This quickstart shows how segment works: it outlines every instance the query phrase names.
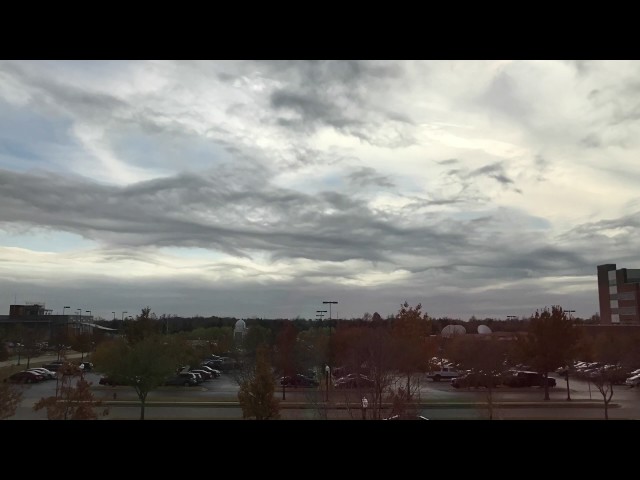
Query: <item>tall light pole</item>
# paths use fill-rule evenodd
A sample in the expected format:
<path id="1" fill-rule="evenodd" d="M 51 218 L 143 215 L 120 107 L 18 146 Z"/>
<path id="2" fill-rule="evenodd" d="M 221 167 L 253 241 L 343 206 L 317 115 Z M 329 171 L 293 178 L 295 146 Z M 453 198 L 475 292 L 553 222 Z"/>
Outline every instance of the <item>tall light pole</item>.
<path id="1" fill-rule="evenodd" d="M 324 301 L 321 303 L 325 304 L 329 304 L 330 311 L 329 309 L 330 316 L 330 320 L 332 319 L 331 310 L 332 303 L 333 304 L 338 304 L 338 302 L 336 301 Z"/>
<path id="2" fill-rule="evenodd" d="M 324 313 L 328 313 L 327 312 L 326 310 L 317 310 L 316 313 L 316 317 L 320 317 L 320 319 L 323 319 L 324 315 Z"/>
<path id="3" fill-rule="evenodd" d="M 66 309 L 70 309 L 70 306 L 63 306 L 63 316 L 65 315 L 65 311 Z"/>
<path id="4" fill-rule="evenodd" d="M 127 311 L 123 311 L 122 314 L 122 322 L 124 322 L 124 314 L 128 313 Z"/>
<path id="5" fill-rule="evenodd" d="M 329 398 L 329 385 L 330 367 L 327 365 L 326 364 L 325 369 L 326 387 L 325 398 L 325 402 L 328 402 Z"/>
<path id="6" fill-rule="evenodd" d="M 116 312 L 115 311 L 111 313 L 114 315 L 113 319 L 115 322 L 116 318 Z"/>
<path id="7" fill-rule="evenodd" d="M 569 383 L 569 365 L 565 365 L 565 377 L 567 389 L 567 401 L 571 401 Z M 576 310 L 563 310 L 563 313 L 568 313 L 569 315 L 569 320 L 571 320 L 571 314 L 576 312 L 574 311 Z"/>

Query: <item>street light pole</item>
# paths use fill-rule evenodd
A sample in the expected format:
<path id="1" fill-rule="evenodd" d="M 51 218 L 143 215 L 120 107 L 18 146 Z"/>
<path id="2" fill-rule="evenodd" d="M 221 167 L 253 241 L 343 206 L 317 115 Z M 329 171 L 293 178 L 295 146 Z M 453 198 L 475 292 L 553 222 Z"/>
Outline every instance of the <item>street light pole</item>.
<path id="1" fill-rule="evenodd" d="M 128 313 L 127 311 L 123 311 L 122 314 L 122 322 L 124 322 L 124 314 Z"/>
<path id="2" fill-rule="evenodd" d="M 317 318 L 319 316 L 321 320 L 322 320 L 324 316 L 325 315 L 323 314 L 328 312 L 325 310 L 318 310 L 316 311 L 317 315 L 316 314 Z"/>
<path id="3" fill-rule="evenodd" d="M 63 306 L 63 316 L 65 315 L 65 311 L 66 309 L 70 309 L 70 306 Z"/>
<path id="4" fill-rule="evenodd" d="M 325 402 L 328 402 L 329 398 L 329 384 L 330 368 L 327 364 L 325 367 L 326 391 L 325 392 Z"/>
<path id="5" fill-rule="evenodd" d="M 366 420 L 366 410 L 368 406 L 368 400 L 365 395 L 362 399 L 362 420 Z"/>
<path id="6" fill-rule="evenodd" d="M 336 301 L 324 301 L 321 303 L 325 304 L 329 304 L 330 311 L 329 309 L 330 316 L 330 320 L 332 319 L 331 310 L 332 303 L 333 304 L 338 304 L 338 302 Z"/>
<path id="7" fill-rule="evenodd" d="M 565 376 L 567 391 L 567 401 L 571 401 L 569 383 L 569 364 L 565 365 Z M 571 314 L 575 312 L 575 310 L 563 310 L 563 313 L 568 313 L 569 315 L 569 320 L 571 320 Z"/>

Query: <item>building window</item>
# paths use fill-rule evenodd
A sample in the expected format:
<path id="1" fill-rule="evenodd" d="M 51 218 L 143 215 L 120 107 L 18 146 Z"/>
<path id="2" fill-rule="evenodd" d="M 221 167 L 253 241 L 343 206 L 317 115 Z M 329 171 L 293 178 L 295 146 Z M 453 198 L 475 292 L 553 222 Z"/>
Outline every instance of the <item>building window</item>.
<path id="1" fill-rule="evenodd" d="M 617 292 L 617 286 L 610 286 L 609 289 L 609 293 L 612 294 L 616 294 Z"/>
<path id="2" fill-rule="evenodd" d="M 618 302 L 617 300 L 613 300 L 610 302 L 610 306 L 612 309 L 616 308 L 617 310 L 618 306 Z"/>
<path id="3" fill-rule="evenodd" d="M 634 292 L 619 292 L 617 295 L 617 299 L 620 300 L 633 300 L 635 299 L 635 295 Z"/>
<path id="4" fill-rule="evenodd" d="M 637 310 L 636 307 L 623 307 L 618 309 L 618 313 L 621 315 L 636 315 Z"/>
<path id="5" fill-rule="evenodd" d="M 620 323 L 620 319 L 618 314 L 613 314 L 612 313 L 611 318 L 612 323 Z"/>
<path id="6" fill-rule="evenodd" d="M 616 270 L 609 270 L 608 273 L 608 279 L 611 280 L 615 280 L 616 278 Z"/>

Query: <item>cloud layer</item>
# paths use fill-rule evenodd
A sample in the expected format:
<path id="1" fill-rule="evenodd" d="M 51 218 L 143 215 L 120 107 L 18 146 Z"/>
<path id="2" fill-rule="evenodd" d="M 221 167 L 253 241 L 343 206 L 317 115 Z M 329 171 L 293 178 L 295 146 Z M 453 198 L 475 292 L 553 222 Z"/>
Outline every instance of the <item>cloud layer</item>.
<path id="1" fill-rule="evenodd" d="M 375 311 L 384 316 L 395 313 L 402 302 L 421 303 L 430 315 L 450 317 L 528 315 L 545 305 L 560 304 L 586 318 L 597 311 L 596 264 L 612 262 L 631 269 L 640 266 L 634 242 L 640 225 L 639 170 L 637 159 L 640 62 L 482 61 L 220 61 L 210 62 L 0 61 L 0 274 L 0 314 L 14 301 L 43 301 L 55 311 L 71 303 L 105 317 L 150 305 L 156 313 L 313 318 L 325 299 L 337 301 L 338 315 L 348 318 Z"/>

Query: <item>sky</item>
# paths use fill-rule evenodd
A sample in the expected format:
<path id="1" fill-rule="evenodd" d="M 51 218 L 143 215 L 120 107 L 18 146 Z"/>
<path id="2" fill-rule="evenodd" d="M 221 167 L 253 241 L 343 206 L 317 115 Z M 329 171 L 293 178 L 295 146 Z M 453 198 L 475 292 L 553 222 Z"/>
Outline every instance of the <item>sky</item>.
<path id="1" fill-rule="evenodd" d="M 332 318 L 358 318 L 367 313 L 393 316 L 405 301 L 433 317 L 471 318 L 527 317 L 546 306 L 559 305 L 586 319 L 598 311 L 596 265 L 615 262 L 619 268 L 639 268 L 640 190 L 640 61 L 404 61 L 247 61 L 40 61 L 0 61 L 0 314 L 9 314 L 9 304 L 44 303 L 54 314 L 80 312 L 109 319 L 138 314 L 147 305 L 158 315 L 317 319 L 319 310 L 331 310 Z"/>

